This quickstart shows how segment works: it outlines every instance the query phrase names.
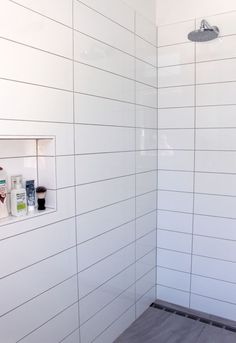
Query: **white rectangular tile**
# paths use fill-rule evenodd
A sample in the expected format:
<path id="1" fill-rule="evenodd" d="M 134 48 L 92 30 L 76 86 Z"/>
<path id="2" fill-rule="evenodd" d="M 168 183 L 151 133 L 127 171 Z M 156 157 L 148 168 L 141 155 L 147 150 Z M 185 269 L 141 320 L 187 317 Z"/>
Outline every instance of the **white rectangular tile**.
<path id="1" fill-rule="evenodd" d="M 235 150 L 236 148 L 236 143 L 235 139 L 236 135 L 236 129 L 232 128 L 232 129 L 228 128 L 228 129 L 219 128 L 217 129 L 198 129 L 196 135 L 196 149 L 207 150 Z"/>
<path id="2" fill-rule="evenodd" d="M 150 270 L 155 269 L 156 263 L 156 249 L 154 248 L 151 252 L 147 254 L 136 262 L 136 279 L 139 279 L 149 272 Z"/>
<path id="3" fill-rule="evenodd" d="M 223 128 L 230 127 L 236 127 L 236 123 L 235 114 L 236 106 L 211 106 L 209 107 L 197 107 L 196 119 L 197 121 L 196 123 L 197 127 L 201 128 L 214 127 L 225 127 Z"/>
<path id="4" fill-rule="evenodd" d="M 214 194 L 236 196 L 236 175 L 229 174 L 205 173 L 195 173 L 195 191 L 199 193 Z"/>
<path id="5" fill-rule="evenodd" d="M 155 108 L 157 107 L 157 89 L 154 87 L 149 86 L 142 83 L 136 82 L 136 103 L 139 105 L 149 106 Z"/>
<path id="6" fill-rule="evenodd" d="M 65 91 L 32 85 L 20 83 L 4 80 L 0 80 L 0 96 L 2 108 L 1 119 L 32 120 L 66 122 L 73 122 L 73 108 L 72 104 L 73 94 Z"/>
<path id="7" fill-rule="evenodd" d="M 133 175 L 128 177 L 124 177 L 117 179 L 105 181 L 79 186 L 76 188 L 77 206 L 77 214 L 81 214 L 118 202 L 125 200 L 134 196 L 135 184 L 135 179 Z"/>
<path id="8" fill-rule="evenodd" d="M 143 277 L 136 282 L 136 300 L 138 300 L 139 299 L 151 289 L 154 287 L 155 287 L 156 281 L 156 273 L 155 268 L 153 269 Z"/>
<path id="9" fill-rule="evenodd" d="M 157 130 L 153 129 L 138 129 L 140 128 L 136 129 L 136 150 L 144 150 L 153 149 L 153 150 L 157 149 Z"/>
<path id="10" fill-rule="evenodd" d="M 156 46 L 156 27 L 155 23 L 153 23 L 140 14 L 136 12 L 136 34 L 152 44 Z"/>
<path id="11" fill-rule="evenodd" d="M 155 150 L 148 151 L 142 150 L 144 151 L 140 151 L 136 152 L 136 171 L 137 173 L 146 171 L 153 170 L 157 169 L 157 151 Z"/>
<path id="12" fill-rule="evenodd" d="M 164 230 L 157 229 L 157 247 L 160 248 L 171 250 L 173 250 L 186 253 L 191 253 L 192 243 L 192 235 L 183 233 Z"/>
<path id="13" fill-rule="evenodd" d="M 234 36 L 228 36 L 224 37 L 220 37 L 219 39 L 214 40 L 203 45 L 199 44 L 196 45 L 196 61 L 198 62 L 212 60 L 230 58 L 232 58 L 236 57 L 235 48 L 235 43 Z M 226 21 L 221 29 L 227 24 Z M 217 20 L 218 21 L 218 17 Z M 218 22 L 217 23 L 218 26 Z"/>
<path id="14" fill-rule="evenodd" d="M 236 240 L 236 236 L 235 227 L 236 220 L 234 219 L 230 219 L 217 217 L 213 217 L 205 216 L 195 215 L 194 222 L 194 233 L 200 235 L 219 238 L 232 240 Z"/>
<path id="15" fill-rule="evenodd" d="M 66 0 L 51 0 L 49 3 L 48 0 L 42 0 L 39 2 L 36 0 L 16 0 L 16 2 L 33 10 L 51 18 L 55 20 L 63 23 L 72 27 L 72 4 Z M 55 8 L 57 9 L 55 12 Z"/>
<path id="16" fill-rule="evenodd" d="M 94 342 L 97 343 L 109 343 L 111 340 L 114 341 L 134 322 L 135 318 L 135 307 L 133 306 L 128 310 L 118 319 L 108 328 L 100 335 L 96 338 Z"/>
<path id="17" fill-rule="evenodd" d="M 86 214 L 77 217 L 77 240 L 79 244 L 85 241 L 95 237 L 119 226 L 131 221 L 135 219 L 135 199 L 131 199 L 117 204 L 111 205 L 96 211 Z"/>
<path id="18" fill-rule="evenodd" d="M 174 212 L 171 212 L 158 210 L 157 213 L 157 224 L 159 229 L 161 229 L 166 230 L 164 229 L 170 230 L 177 231 L 185 233 L 192 233 L 192 215 L 190 214 Z"/>
<path id="19" fill-rule="evenodd" d="M 80 94 L 75 94 L 75 120 L 77 123 L 109 125 L 124 126 L 135 126 L 135 105 L 118 101 Z"/>
<path id="20" fill-rule="evenodd" d="M 119 49 L 134 55 L 134 35 L 128 31 L 124 28 L 117 24 L 95 11 L 89 8 L 76 0 L 74 8 L 74 16 L 75 29 L 79 31 L 104 42 Z"/>
<path id="21" fill-rule="evenodd" d="M 162 300 L 178 305 L 186 307 L 189 307 L 189 293 L 171 288 L 163 286 L 158 285 L 157 288 L 157 295 L 158 299 Z"/>
<path id="22" fill-rule="evenodd" d="M 41 51 L 6 40 L 0 38 L 0 49 L 5 52 L 0 57 L 0 74 L 2 78 L 36 84 L 68 90 L 72 90 L 72 61 Z"/>
<path id="23" fill-rule="evenodd" d="M 207 237 L 194 236 L 193 247 L 193 253 L 197 255 L 224 260 L 234 262 L 236 261 L 235 242 L 235 241 L 224 240 Z"/>
<path id="24" fill-rule="evenodd" d="M 154 210 L 153 212 L 141 217 L 137 219 L 136 220 L 136 237 L 137 239 L 156 229 L 156 213 Z"/>
<path id="25" fill-rule="evenodd" d="M 61 156 L 56 158 L 57 181 L 57 187 L 60 188 L 69 187 L 74 185 L 75 180 L 74 163 L 74 156 Z"/>
<path id="26" fill-rule="evenodd" d="M 128 28 L 130 30 L 134 31 L 134 12 L 132 8 L 126 5 L 126 3 L 119 0 L 115 0 L 112 4 L 109 0 L 100 0 L 99 4 L 96 0 L 82 0 L 82 2 L 100 13 L 118 23 L 123 26 Z"/>
<path id="27" fill-rule="evenodd" d="M 158 208 L 164 210 L 168 210 L 192 213 L 193 209 L 193 195 L 190 193 L 179 192 L 169 191 L 159 191 L 158 200 Z"/>
<path id="28" fill-rule="evenodd" d="M 128 152 L 126 153 L 110 153 L 94 155 L 81 155 L 76 157 L 76 184 L 82 184 L 102 180 L 134 174 L 135 172 L 135 152 Z"/>
<path id="29" fill-rule="evenodd" d="M 84 343 L 88 343 L 93 340 L 107 328 L 127 310 L 134 304 L 134 286 L 132 286 L 110 304 L 102 310 L 87 322 L 81 326 L 81 338 Z"/>
<path id="30" fill-rule="evenodd" d="M 161 249 L 157 249 L 157 266 L 164 267 L 188 273 L 190 273 L 191 267 L 191 255 L 179 252 Z"/>
<path id="31" fill-rule="evenodd" d="M 182 290 L 188 292 L 190 289 L 190 275 L 186 273 L 181 272 L 163 268 L 161 267 L 157 267 L 157 284 L 160 285 L 170 287 L 176 289 Z"/>
<path id="32" fill-rule="evenodd" d="M 79 63 L 75 63 L 75 91 L 78 92 L 108 98 L 134 103 L 134 81 L 128 79 L 102 70 Z"/>
<path id="33" fill-rule="evenodd" d="M 139 259 L 146 255 L 148 253 L 154 250 L 156 246 L 156 230 L 155 230 L 150 233 L 140 238 L 136 241 L 136 259 Z"/>
<path id="34" fill-rule="evenodd" d="M 116 275 L 121 272 L 135 262 L 135 244 L 133 244 L 121 250 L 100 262 L 79 274 L 80 294 L 80 298 L 85 296 L 109 280 L 111 280 Z"/>
<path id="35" fill-rule="evenodd" d="M 166 128 L 190 128 L 194 127 L 194 108 L 169 108 L 167 109 L 159 109 L 158 112 L 158 127 L 159 129 Z"/>
<path id="36" fill-rule="evenodd" d="M 158 107 L 161 108 L 183 107 L 188 106 L 193 106 L 194 104 L 194 87 L 192 86 L 184 86 L 180 87 L 174 87 L 159 89 L 158 94 Z"/>
<path id="37" fill-rule="evenodd" d="M 165 129 L 167 130 L 159 130 L 158 137 L 158 148 L 161 149 L 169 150 L 176 149 L 186 149 L 186 150 L 195 148 L 194 147 L 194 130 L 192 129 L 181 129 L 171 130 Z"/>
<path id="38" fill-rule="evenodd" d="M 157 87 L 157 69 L 153 66 L 137 59 L 136 62 L 136 74 L 135 72 L 136 79 L 137 81 L 142 82 L 148 85 L 150 85 L 154 87 Z"/>
<path id="39" fill-rule="evenodd" d="M 191 297 L 191 308 L 198 310 L 202 312 L 209 313 L 213 314 L 217 316 L 235 320 L 236 316 L 236 306 L 233 304 L 228 303 L 204 297 L 192 294 Z"/>
<path id="40" fill-rule="evenodd" d="M 44 227 L 34 231 L 17 236 L 1 241 L 1 258 L 6 261 L 1 267 L 0 275 L 2 277 L 33 264 L 39 261 L 49 257 L 74 246 L 75 244 L 74 222 L 73 218 L 68 220 L 64 221 Z M 27 254 L 23 253 L 27 247 Z M 12 253 L 14 250 L 14 256 Z"/>
<path id="41" fill-rule="evenodd" d="M 40 327 L 40 326 L 71 305 L 77 300 L 77 286 L 76 277 L 75 277 L 67 281 L 25 304 L 14 311 L 9 313 L 2 318 L 0 323 L 1 331 L 1 338 L 5 341 L 11 342 L 15 342 L 19 340 L 32 331 Z M 11 329 L 14 325 L 14 330 Z"/>
<path id="42" fill-rule="evenodd" d="M 193 293 L 204 296 L 231 303 L 236 303 L 236 294 L 235 290 L 236 286 L 235 284 L 229 283 L 223 281 L 215 280 L 209 278 L 198 276 L 193 275 L 192 278 L 192 293 Z"/>
<path id="43" fill-rule="evenodd" d="M 167 171 L 159 171 L 158 174 L 158 189 L 171 190 L 181 191 L 192 192 L 193 190 L 193 173 L 191 172 L 187 172 Z"/>
<path id="44" fill-rule="evenodd" d="M 155 191 L 137 197 L 136 200 L 136 216 L 138 217 L 146 214 L 156 209 L 156 191 Z"/>
<path id="45" fill-rule="evenodd" d="M 140 195 L 148 192 L 155 191 L 157 188 L 157 172 L 155 171 L 150 171 L 152 172 L 148 172 L 136 175 L 136 195 Z"/>
<path id="46" fill-rule="evenodd" d="M 162 150 L 161 152 L 161 149 L 158 153 L 158 168 L 160 169 L 175 170 L 180 170 L 193 171 L 194 161 L 194 155 L 193 151 Z"/>
<path id="47" fill-rule="evenodd" d="M 177 86 L 192 85 L 194 82 L 194 65 L 192 64 L 188 64 L 184 65 L 174 66 L 159 68 L 158 73 L 158 87 L 172 87 Z"/>
<path id="48" fill-rule="evenodd" d="M 135 129 L 129 128 L 112 127 L 106 126 L 82 125 L 76 125 L 76 130 L 75 134 L 76 154 L 95 153 L 114 152 L 118 152 L 134 150 L 135 144 Z"/>
<path id="49" fill-rule="evenodd" d="M 59 254 L 11 275 L 1 280 L 0 287 L 2 296 L 1 307 L 1 315 L 2 315 L 35 297 L 65 280 L 75 274 L 76 274 L 76 252 L 74 248 Z M 43 278 L 41 277 L 46 274 L 48 278 Z M 17 283 L 17 288 L 15 287 Z"/>
<path id="50" fill-rule="evenodd" d="M 156 296 L 155 287 L 153 288 L 142 296 L 136 303 L 136 318 L 137 318 L 143 314 L 150 306 L 150 304 L 151 304 L 156 300 Z"/>
<path id="51" fill-rule="evenodd" d="M 70 335 L 63 340 L 63 343 L 80 343 L 80 333 L 79 335 L 80 330 L 78 329 L 75 331 Z"/>
<path id="52" fill-rule="evenodd" d="M 157 62 L 157 51 L 156 47 L 150 44 L 141 38 L 137 36 L 135 37 L 136 45 L 136 57 L 144 61 L 153 65 L 154 66 L 156 66 Z"/>
<path id="53" fill-rule="evenodd" d="M 6 0 L 2 0 L 0 7 L 0 29 L 2 37 L 28 45 L 57 54 L 64 56 L 68 58 L 72 58 L 72 30 L 58 23 L 16 4 Z M 60 40 L 56 39 L 60 35 Z M 56 6 L 57 10 L 60 6 Z M 33 1 L 28 1 L 29 3 Z"/>
<path id="54" fill-rule="evenodd" d="M 196 88 L 196 98 L 197 104 L 198 106 L 213 105 L 220 105 L 235 104 L 236 92 L 235 82 L 230 82 L 228 83 L 211 84 L 207 85 L 198 85 Z"/>
<path id="55" fill-rule="evenodd" d="M 136 125 L 137 127 L 150 128 L 157 128 L 157 110 L 155 109 L 150 108 L 142 106 L 136 105 Z"/>
<path id="56" fill-rule="evenodd" d="M 233 218 L 235 218 L 235 211 L 236 199 L 235 197 L 223 196 L 210 195 L 196 194 L 195 199 L 195 206 L 194 211 L 196 214 L 211 215 Z"/>
<path id="57" fill-rule="evenodd" d="M 63 339 L 66 337 L 77 328 L 79 323 L 78 320 L 78 306 L 79 305 L 75 304 L 45 324 L 22 340 L 23 343 L 28 343 L 33 342 L 38 343 L 50 341 L 51 343 L 55 343 Z"/>
<path id="58" fill-rule="evenodd" d="M 192 266 L 192 270 L 195 275 L 203 276 L 215 279 L 222 280 L 234 283 L 236 283 L 236 276 L 234 271 L 235 269 L 235 264 L 236 263 L 219 260 L 212 259 L 204 257 L 198 256 L 194 256 L 193 254 Z"/>
<path id="59" fill-rule="evenodd" d="M 167 25 L 159 26 L 158 29 L 158 46 L 173 45 L 173 44 L 182 43 L 188 42 L 187 36 L 189 32 L 193 31 L 195 29 L 195 25 L 194 21 L 187 21 L 185 22 Z"/>
<path id="60" fill-rule="evenodd" d="M 207 83 L 214 83 L 221 82 L 236 81 L 236 59 L 230 59 L 226 60 L 216 61 L 206 62 L 200 63 L 196 65 L 196 82 L 200 84 Z"/>
<path id="61" fill-rule="evenodd" d="M 133 265 L 128 268 L 91 293 L 82 299 L 81 299 L 79 304 L 80 308 L 80 321 L 81 325 L 84 323 L 110 303 L 123 292 L 134 283 L 135 279 L 135 266 Z"/>
<path id="62" fill-rule="evenodd" d="M 194 61 L 194 44 L 185 43 L 181 44 L 163 47 L 159 47 L 158 50 L 158 66 L 161 67 L 167 66 L 184 64 L 189 63 L 193 63 Z"/>
<path id="63" fill-rule="evenodd" d="M 134 57 L 127 54 L 109 46 L 99 41 L 79 32 L 75 31 L 74 44 L 74 57 L 76 61 L 109 71 L 127 77 L 134 79 L 135 75 L 134 64 Z"/>
<path id="64" fill-rule="evenodd" d="M 131 222 L 111 231 L 104 234 L 91 240 L 81 244 L 78 247 L 78 266 L 80 272 L 85 269 L 103 259 L 112 254 L 131 243 L 135 240 L 135 223 Z"/>

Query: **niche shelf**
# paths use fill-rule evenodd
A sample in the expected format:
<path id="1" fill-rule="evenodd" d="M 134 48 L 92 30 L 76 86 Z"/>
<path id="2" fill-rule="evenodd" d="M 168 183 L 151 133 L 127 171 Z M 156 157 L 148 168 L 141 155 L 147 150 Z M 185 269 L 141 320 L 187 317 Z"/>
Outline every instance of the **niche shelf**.
<path id="1" fill-rule="evenodd" d="M 10 210 L 10 198 L 11 176 L 19 174 L 23 176 L 23 181 L 28 180 L 35 180 L 35 186 L 44 186 L 48 189 L 46 199 L 46 211 L 36 211 L 20 217 L 15 217 L 10 214 L 7 218 L 0 219 L 0 226 L 2 226 L 13 223 L 33 218 L 39 216 L 46 215 L 57 210 L 57 198 L 56 191 L 57 193 L 56 170 L 56 154 L 55 150 L 56 136 L 8 136 L 0 135 L 0 166 L 6 171 L 8 178 L 8 207 Z"/>

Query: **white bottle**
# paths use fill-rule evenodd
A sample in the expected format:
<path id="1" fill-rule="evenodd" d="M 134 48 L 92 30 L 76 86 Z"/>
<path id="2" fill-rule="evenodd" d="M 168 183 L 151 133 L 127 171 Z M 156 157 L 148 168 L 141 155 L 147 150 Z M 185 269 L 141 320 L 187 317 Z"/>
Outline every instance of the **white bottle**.
<path id="1" fill-rule="evenodd" d="M 13 216 L 18 216 L 16 217 L 22 216 L 27 214 L 27 205 L 26 190 L 22 187 L 21 178 L 22 177 L 18 176 L 14 178 L 13 179 L 13 188 L 11 192 L 11 212 Z"/>
<path id="2" fill-rule="evenodd" d="M 7 206 L 7 175 L 5 171 L 4 171 L 2 167 L 0 167 L 0 219 L 3 218 L 5 218 L 9 216 L 9 214 Z"/>

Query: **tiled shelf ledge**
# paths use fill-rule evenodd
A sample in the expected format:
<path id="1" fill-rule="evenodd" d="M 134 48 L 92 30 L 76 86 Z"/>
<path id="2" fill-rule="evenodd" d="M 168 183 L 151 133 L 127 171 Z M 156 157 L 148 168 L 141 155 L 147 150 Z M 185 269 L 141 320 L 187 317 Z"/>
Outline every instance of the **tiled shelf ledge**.
<path id="1" fill-rule="evenodd" d="M 41 211 L 35 210 L 34 212 L 27 214 L 23 216 L 17 217 L 15 217 L 11 215 L 8 217 L 1 219 L 0 220 L 0 227 L 7 225 L 16 223 L 18 222 L 27 220 L 44 215 L 50 214 L 51 213 L 56 212 L 56 209 L 54 208 L 49 208 L 49 207 L 45 209 L 47 210 Z"/>

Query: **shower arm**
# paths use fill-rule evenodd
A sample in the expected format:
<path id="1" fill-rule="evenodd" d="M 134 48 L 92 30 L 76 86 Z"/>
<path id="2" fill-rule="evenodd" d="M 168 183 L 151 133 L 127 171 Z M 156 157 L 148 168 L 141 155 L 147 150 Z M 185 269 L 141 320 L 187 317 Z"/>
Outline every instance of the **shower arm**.
<path id="1" fill-rule="evenodd" d="M 215 32 L 218 33 L 217 29 L 209 24 L 204 18 L 201 22 L 200 30 L 202 31 L 206 30 L 210 30 Z"/>

